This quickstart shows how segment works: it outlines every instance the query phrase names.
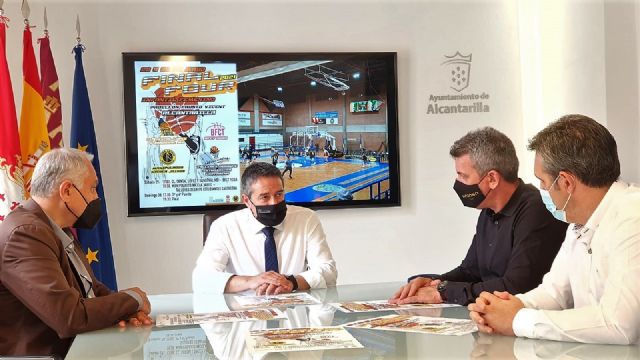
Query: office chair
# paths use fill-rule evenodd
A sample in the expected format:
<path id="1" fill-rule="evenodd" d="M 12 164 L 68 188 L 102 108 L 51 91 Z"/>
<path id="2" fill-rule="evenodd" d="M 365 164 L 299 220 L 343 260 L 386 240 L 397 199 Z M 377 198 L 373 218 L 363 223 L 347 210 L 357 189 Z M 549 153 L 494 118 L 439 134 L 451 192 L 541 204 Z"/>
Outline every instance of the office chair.
<path id="1" fill-rule="evenodd" d="M 224 214 L 229 213 L 229 210 L 213 210 L 205 213 L 204 212 L 203 219 L 203 246 L 205 244 L 210 227 L 213 221 L 214 221 Z"/>

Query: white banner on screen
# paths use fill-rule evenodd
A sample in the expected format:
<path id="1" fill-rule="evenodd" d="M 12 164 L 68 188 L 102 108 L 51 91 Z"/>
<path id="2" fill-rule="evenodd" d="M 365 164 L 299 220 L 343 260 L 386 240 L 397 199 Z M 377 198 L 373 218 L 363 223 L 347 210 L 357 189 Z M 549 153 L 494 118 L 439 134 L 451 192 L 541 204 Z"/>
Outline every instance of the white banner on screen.
<path id="1" fill-rule="evenodd" d="M 241 127 L 250 127 L 251 125 L 251 112 L 242 111 L 238 111 L 238 125 Z"/>
<path id="2" fill-rule="evenodd" d="M 282 116 L 281 114 L 269 113 L 261 113 L 262 123 L 263 126 L 282 126 Z"/>
<path id="3" fill-rule="evenodd" d="M 235 64 L 211 63 L 201 63 L 197 61 L 153 61 L 135 63 L 136 82 L 136 99 L 140 201 L 140 208 L 175 206 L 195 206 L 216 203 L 239 202 L 240 188 L 239 175 L 237 76 Z"/>

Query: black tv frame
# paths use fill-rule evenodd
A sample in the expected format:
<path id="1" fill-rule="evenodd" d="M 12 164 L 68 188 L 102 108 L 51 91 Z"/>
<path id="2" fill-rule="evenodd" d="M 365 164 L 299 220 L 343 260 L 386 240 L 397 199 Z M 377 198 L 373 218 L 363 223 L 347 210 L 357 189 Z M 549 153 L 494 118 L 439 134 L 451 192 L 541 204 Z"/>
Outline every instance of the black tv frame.
<path id="1" fill-rule="evenodd" d="M 159 61 L 171 56 L 180 56 L 190 60 L 218 62 L 223 61 L 238 62 L 258 59 L 271 61 L 298 60 L 315 60 L 325 58 L 339 61 L 354 56 L 364 56 L 383 60 L 387 63 L 386 86 L 387 125 L 389 180 L 390 199 L 346 200 L 315 202 L 296 202 L 291 204 L 315 209 L 390 207 L 401 205 L 400 179 L 397 84 L 397 52 L 273 52 L 127 52 L 123 52 L 123 80 L 125 147 L 128 217 L 147 216 L 193 214 L 200 214 L 209 212 L 232 211 L 245 208 L 245 204 L 219 204 L 207 206 L 175 206 L 156 208 L 141 208 L 139 198 L 138 169 L 138 153 L 136 117 L 135 74 L 135 61 Z"/>

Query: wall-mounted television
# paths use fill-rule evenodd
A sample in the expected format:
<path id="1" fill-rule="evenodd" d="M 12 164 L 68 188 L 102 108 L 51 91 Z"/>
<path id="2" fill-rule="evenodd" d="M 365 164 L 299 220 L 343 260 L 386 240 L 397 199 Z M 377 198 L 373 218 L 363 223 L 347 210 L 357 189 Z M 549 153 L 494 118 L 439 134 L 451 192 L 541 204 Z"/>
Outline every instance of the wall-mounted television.
<path id="1" fill-rule="evenodd" d="M 198 213 L 214 210 L 233 210 L 242 208 L 240 178 L 243 171 L 253 161 L 273 162 L 282 172 L 291 167 L 284 176 L 287 203 L 314 208 L 400 206 L 396 52 L 321 53 L 157 53 L 123 53 L 128 209 L 129 216 Z M 353 113 L 353 103 L 376 103 L 376 111 Z"/>

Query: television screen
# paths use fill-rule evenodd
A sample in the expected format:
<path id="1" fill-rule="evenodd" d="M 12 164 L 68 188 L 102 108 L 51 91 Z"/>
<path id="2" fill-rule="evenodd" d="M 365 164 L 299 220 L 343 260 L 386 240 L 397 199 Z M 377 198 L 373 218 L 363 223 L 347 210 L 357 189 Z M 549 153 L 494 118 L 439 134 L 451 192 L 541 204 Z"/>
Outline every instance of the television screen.
<path id="1" fill-rule="evenodd" d="M 203 212 L 217 209 L 230 210 L 242 208 L 240 179 L 245 167 L 256 161 L 273 163 L 283 172 L 287 203 L 315 208 L 329 207 L 396 206 L 400 204 L 397 100 L 396 53 L 123 53 L 128 209 L 129 216 Z"/>

